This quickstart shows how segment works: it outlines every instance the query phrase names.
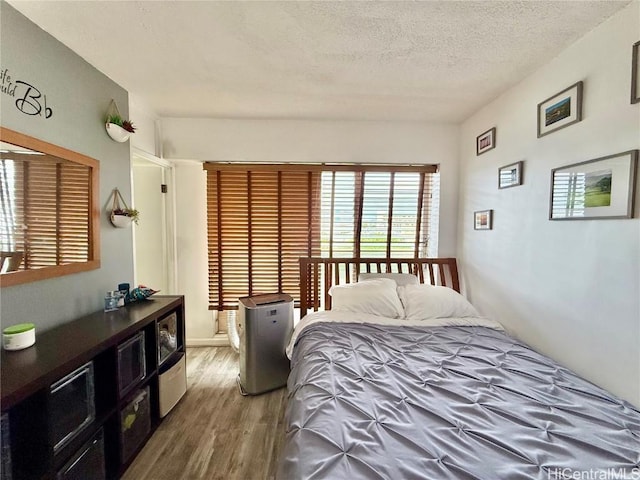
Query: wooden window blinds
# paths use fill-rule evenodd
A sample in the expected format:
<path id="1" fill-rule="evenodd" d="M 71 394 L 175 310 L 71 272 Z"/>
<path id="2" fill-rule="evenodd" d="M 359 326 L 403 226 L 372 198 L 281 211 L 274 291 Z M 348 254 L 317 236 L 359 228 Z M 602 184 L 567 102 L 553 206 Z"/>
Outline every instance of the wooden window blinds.
<path id="1" fill-rule="evenodd" d="M 39 156 L 37 162 L 3 158 L 0 163 L 0 173 L 4 179 L 0 199 L 0 242 L 2 251 L 21 251 L 24 255 L 20 270 L 46 267 L 78 262 L 89 261 L 90 185 L 90 169 L 86 166 L 45 156 Z"/>
<path id="2" fill-rule="evenodd" d="M 235 309 L 239 297 L 262 293 L 287 292 L 298 302 L 299 288 L 298 258 L 306 256 L 359 257 L 421 256 L 425 254 L 429 235 L 433 228 L 433 200 L 437 176 L 437 167 L 432 165 L 418 167 L 346 165 L 259 165 L 206 163 L 207 177 L 209 271 L 209 308 L 217 310 Z"/>
<path id="3" fill-rule="evenodd" d="M 255 166 L 251 168 L 216 168 L 211 164 L 206 164 L 207 174 L 209 272 L 209 297 L 210 309 L 223 310 L 236 308 L 239 297 L 261 293 L 278 292 L 298 292 L 298 258 L 302 256 L 317 256 L 319 252 L 319 219 L 316 198 L 319 185 L 319 172 L 299 170 L 291 171 Z"/>

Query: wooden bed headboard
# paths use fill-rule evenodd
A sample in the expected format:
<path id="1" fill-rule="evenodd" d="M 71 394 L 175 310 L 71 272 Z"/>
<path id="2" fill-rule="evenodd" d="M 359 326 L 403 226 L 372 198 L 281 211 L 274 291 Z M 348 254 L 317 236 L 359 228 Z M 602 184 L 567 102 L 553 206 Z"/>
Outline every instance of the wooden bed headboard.
<path id="1" fill-rule="evenodd" d="M 307 311 L 312 308 L 316 311 L 321 307 L 328 311 L 331 307 L 331 298 L 328 292 L 332 285 L 355 283 L 360 273 L 408 273 L 416 275 L 421 283 L 427 283 L 446 286 L 460 292 L 459 280 L 456 259 L 452 258 L 337 258 L 299 257 L 300 275 L 300 318 L 306 315 Z"/>

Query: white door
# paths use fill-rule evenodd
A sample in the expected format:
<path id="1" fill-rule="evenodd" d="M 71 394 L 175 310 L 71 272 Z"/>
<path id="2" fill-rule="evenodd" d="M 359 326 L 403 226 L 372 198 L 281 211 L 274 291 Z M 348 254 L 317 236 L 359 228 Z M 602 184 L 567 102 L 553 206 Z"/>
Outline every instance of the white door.
<path id="1" fill-rule="evenodd" d="M 132 156 L 133 184 L 133 203 L 136 209 L 140 212 L 138 225 L 134 226 L 135 287 L 141 284 L 159 291 L 164 294 L 171 294 L 175 288 L 172 281 L 173 257 L 171 235 L 171 197 L 169 190 L 171 167 L 163 164 L 159 159 L 150 159 L 134 152 Z"/>

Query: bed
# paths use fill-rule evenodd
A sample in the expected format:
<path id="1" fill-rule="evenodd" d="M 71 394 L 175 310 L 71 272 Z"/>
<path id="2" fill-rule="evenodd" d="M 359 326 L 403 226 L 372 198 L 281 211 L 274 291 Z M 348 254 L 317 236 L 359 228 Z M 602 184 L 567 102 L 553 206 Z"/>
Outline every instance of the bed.
<path id="1" fill-rule="evenodd" d="M 286 436 L 278 470 L 279 479 L 491 479 L 640 478 L 640 411 L 506 334 L 498 323 L 482 318 L 461 295 L 455 259 L 337 259 L 301 258 L 301 316 L 313 309 L 298 323 L 287 351 L 291 358 L 286 419 Z M 355 283 L 361 273 L 404 273 L 395 279 L 375 278 Z M 420 285 L 401 285 L 408 274 L 414 275 Z M 392 289 L 400 300 L 402 312 L 394 312 L 398 307 Z"/>

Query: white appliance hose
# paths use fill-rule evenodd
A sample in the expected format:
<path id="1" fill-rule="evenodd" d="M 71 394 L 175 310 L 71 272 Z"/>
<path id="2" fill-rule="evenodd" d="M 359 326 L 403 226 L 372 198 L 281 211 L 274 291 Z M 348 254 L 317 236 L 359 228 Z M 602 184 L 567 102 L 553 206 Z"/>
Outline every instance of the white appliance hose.
<path id="1" fill-rule="evenodd" d="M 229 343 L 231 347 L 236 353 L 239 352 L 239 336 L 236 323 L 236 310 L 228 310 L 227 313 L 227 330 Z"/>

